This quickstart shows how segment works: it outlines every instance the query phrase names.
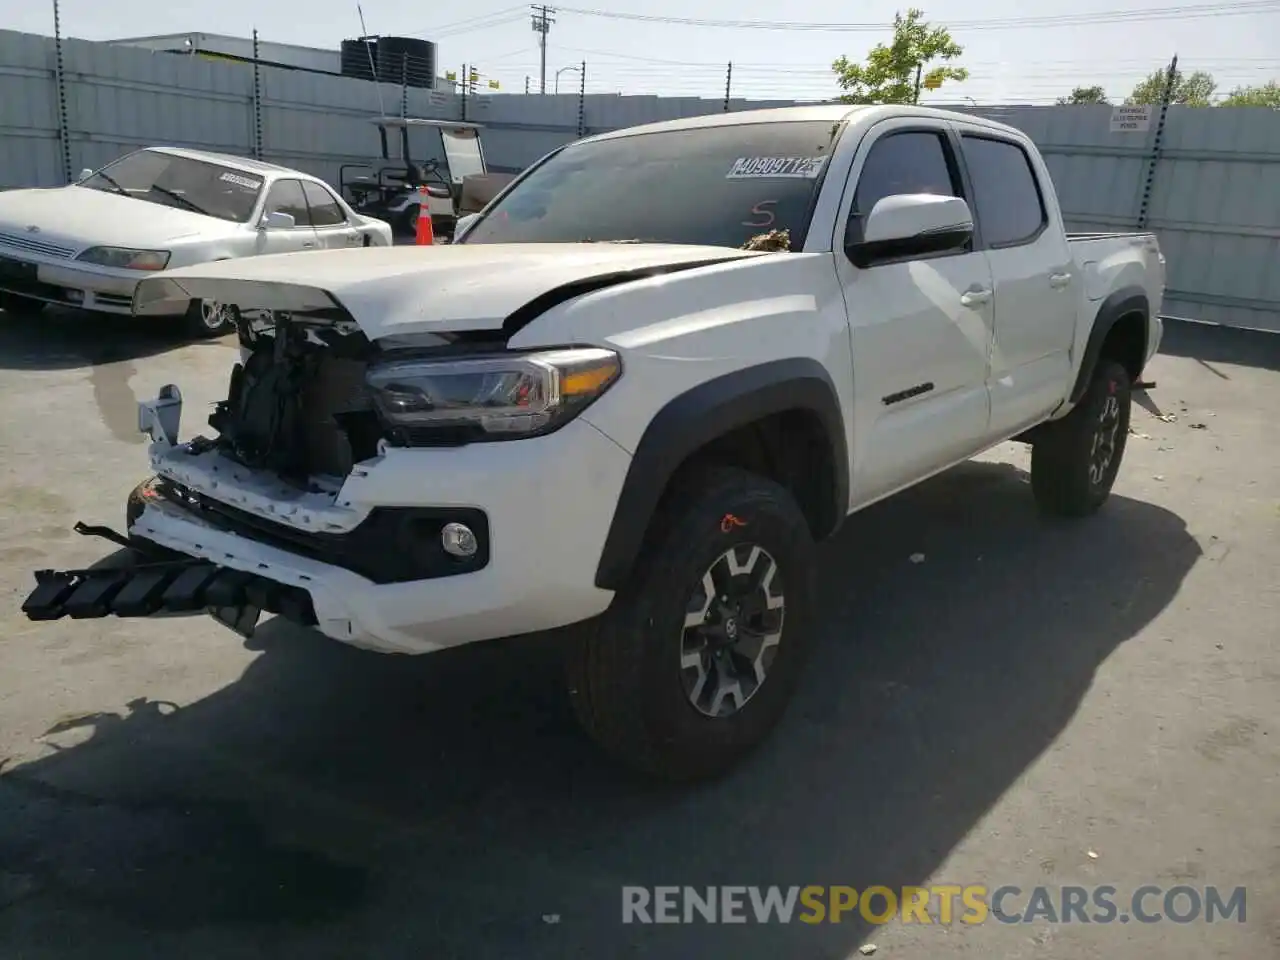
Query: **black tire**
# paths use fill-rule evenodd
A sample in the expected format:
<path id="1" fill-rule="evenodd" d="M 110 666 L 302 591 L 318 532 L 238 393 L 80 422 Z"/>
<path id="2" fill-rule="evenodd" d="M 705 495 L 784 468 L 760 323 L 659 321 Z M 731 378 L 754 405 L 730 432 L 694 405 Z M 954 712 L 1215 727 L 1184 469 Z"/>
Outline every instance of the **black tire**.
<path id="1" fill-rule="evenodd" d="M 1047 514 L 1065 517 L 1084 517 L 1097 511 L 1108 498 L 1117 476 L 1126 445 L 1131 412 L 1131 379 L 1124 366 L 1115 361 L 1103 359 L 1096 367 L 1085 395 L 1069 415 L 1047 427 L 1032 447 L 1031 485 L 1038 507 Z"/>
<path id="2" fill-rule="evenodd" d="M 30 317 L 38 315 L 46 309 L 48 305 L 45 301 L 37 300 L 6 292 L 0 292 L 0 310 L 15 317 L 25 316 Z"/>
<path id="3" fill-rule="evenodd" d="M 206 301 L 192 300 L 182 321 L 184 333 L 191 339 L 205 339 L 225 336 L 235 330 L 235 319 L 238 315 L 237 307 L 230 305 L 211 305 L 206 309 Z M 214 309 L 219 307 L 218 317 L 212 316 Z"/>
<path id="4" fill-rule="evenodd" d="M 715 468 L 690 478 L 673 491 L 656 517 L 631 579 L 602 618 L 578 630 L 568 652 L 567 670 L 571 702 L 582 726 L 607 752 L 638 771 L 668 780 L 687 781 L 717 776 L 736 764 L 764 740 L 780 720 L 794 691 L 810 638 L 815 590 L 815 547 L 807 522 L 791 495 L 778 484 L 740 469 Z M 692 682 L 700 675 L 715 683 L 708 656 L 701 667 L 682 667 L 682 659 L 703 630 L 685 627 L 686 613 L 698 606 L 704 574 L 733 547 L 740 565 L 755 555 L 757 580 L 774 564 L 773 599 L 784 597 L 783 610 L 763 610 L 766 595 L 756 590 L 754 603 L 770 621 L 759 631 L 719 626 L 762 650 L 761 633 L 781 633 L 770 654 L 755 657 L 768 666 L 762 683 L 746 675 L 733 704 Z M 710 716 L 705 705 L 718 703 L 738 708 L 729 716 Z M 724 660 L 746 669 L 752 658 L 730 655 Z M 750 613 L 739 612 L 754 629 L 764 622 Z M 690 687 L 703 691 L 700 707 L 692 701 Z M 721 574 L 731 570 L 721 561 Z"/>

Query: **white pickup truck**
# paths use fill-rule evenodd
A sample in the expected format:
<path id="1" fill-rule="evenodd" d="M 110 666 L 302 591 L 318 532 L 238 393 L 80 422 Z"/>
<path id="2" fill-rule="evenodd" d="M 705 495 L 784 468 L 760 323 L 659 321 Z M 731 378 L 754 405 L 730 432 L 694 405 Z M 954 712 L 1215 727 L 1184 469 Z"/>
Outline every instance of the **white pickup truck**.
<path id="1" fill-rule="evenodd" d="M 127 536 L 81 527 L 132 545 L 134 562 L 116 570 L 42 571 L 23 608 L 31 619 L 207 612 L 246 635 L 264 610 L 312 626 L 337 641 L 385 652 L 420 654 L 474 641 L 568 627 L 568 688 L 580 718 L 601 745 L 639 768 L 671 779 L 722 772 L 768 735 L 793 692 L 814 617 L 815 542 L 833 535 L 846 516 L 1012 437 L 1032 444 L 1032 494 L 1050 514 L 1086 516 L 1107 500 L 1125 448 L 1132 389 L 1159 345 L 1165 262 L 1151 234 L 1068 236 L 1044 160 L 1017 129 L 967 115 L 922 108 L 818 106 L 700 117 L 612 132 L 564 146 L 522 174 L 449 246 L 285 254 L 183 268 L 140 282 L 133 308 L 142 315 L 195 299 L 237 304 L 242 359 L 210 421 L 214 435 L 180 440 L 181 392 L 171 384 L 139 409 L 153 473 L 128 499 Z"/>

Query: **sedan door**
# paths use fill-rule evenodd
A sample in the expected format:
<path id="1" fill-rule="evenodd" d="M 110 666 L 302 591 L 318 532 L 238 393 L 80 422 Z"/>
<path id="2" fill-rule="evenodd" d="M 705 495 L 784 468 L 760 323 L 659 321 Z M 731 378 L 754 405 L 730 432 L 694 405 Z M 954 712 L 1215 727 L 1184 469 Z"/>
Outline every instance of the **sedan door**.
<path id="1" fill-rule="evenodd" d="M 311 218 L 319 247 L 329 249 L 360 246 L 362 240 L 361 235 L 348 220 L 345 212 L 335 196 L 325 187 L 315 182 L 303 181 L 302 185 L 310 211 Z"/>
<path id="2" fill-rule="evenodd" d="M 273 254 L 313 249 L 317 248 L 317 235 L 311 221 L 311 216 L 301 181 L 294 179 L 280 179 L 271 184 L 264 206 L 264 219 L 274 213 L 282 213 L 291 216 L 295 222 L 292 227 L 279 227 L 267 225 L 259 230 L 256 250 L 257 254 Z"/>
<path id="3" fill-rule="evenodd" d="M 900 118 L 874 126 L 857 150 L 835 240 L 835 260 L 849 315 L 855 399 L 853 496 L 856 505 L 868 503 L 967 457 L 980 449 L 988 429 L 989 403 L 986 383 L 993 326 L 992 279 L 986 257 L 972 245 L 927 256 L 886 260 L 860 269 L 844 253 L 844 240 L 860 238 L 861 221 L 880 199 L 905 193 L 965 197 L 951 129 L 942 122 Z"/>

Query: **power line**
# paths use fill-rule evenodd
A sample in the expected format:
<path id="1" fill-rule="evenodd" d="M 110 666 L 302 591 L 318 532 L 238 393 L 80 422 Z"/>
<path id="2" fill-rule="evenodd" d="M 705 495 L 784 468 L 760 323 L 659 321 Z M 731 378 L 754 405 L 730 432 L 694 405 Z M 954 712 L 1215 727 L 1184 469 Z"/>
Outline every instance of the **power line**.
<path id="1" fill-rule="evenodd" d="M 496 17 L 505 16 L 513 14 L 522 14 L 524 8 L 520 6 L 514 6 L 439 25 L 410 32 L 405 36 L 417 36 L 430 33 L 435 34 L 452 31 L 455 27 L 463 27 L 481 21 L 486 21 Z"/>
<path id="2" fill-rule="evenodd" d="M 1175 7 L 1157 7 L 1032 17 L 998 18 L 984 20 L 948 21 L 948 30 L 1015 29 L 1192 19 L 1280 11 L 1280 0 L 1245 0 L 1245 2 L 1212 3 Z M 690 18 L 566 7 L 561 7 L 562 12 L 608 19 L 673 25 L 743 29 L 844 32 L 882 32 L 893 28 L 891 23 L 775 21 Z"/>
<path id="3" fill-rule="evenodd" d="M 485 30 L 518 22 L 524 17 L 522 11 L 514 14 L 508 14 L 498 17 L 448 30 L 441 29 L 430 33 L 432 40 Z"/>

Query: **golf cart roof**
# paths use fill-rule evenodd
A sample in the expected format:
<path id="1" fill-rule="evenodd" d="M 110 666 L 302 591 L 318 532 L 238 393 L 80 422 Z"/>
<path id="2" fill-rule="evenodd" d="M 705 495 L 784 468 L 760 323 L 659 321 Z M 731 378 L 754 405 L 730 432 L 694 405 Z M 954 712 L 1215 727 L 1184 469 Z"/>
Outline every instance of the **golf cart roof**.
<path id="1" fill-rule="evenodd" d="M 372 118 L 372 122 L 380 126 L 393 127 L 426 126 L 441 128 L 463 128 L 479 130 L 483 128 L 482 124 L 463 121 L 385 116 Z"/>

